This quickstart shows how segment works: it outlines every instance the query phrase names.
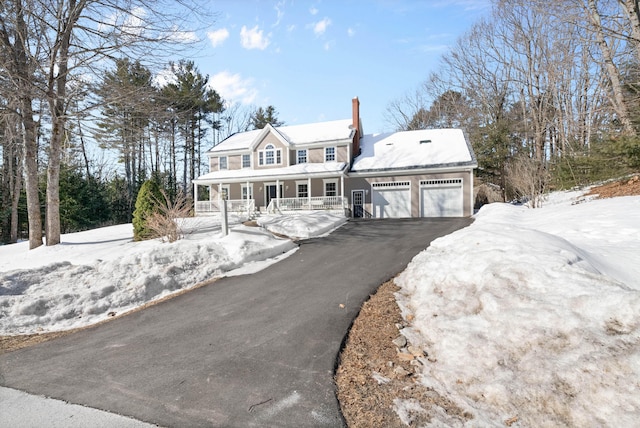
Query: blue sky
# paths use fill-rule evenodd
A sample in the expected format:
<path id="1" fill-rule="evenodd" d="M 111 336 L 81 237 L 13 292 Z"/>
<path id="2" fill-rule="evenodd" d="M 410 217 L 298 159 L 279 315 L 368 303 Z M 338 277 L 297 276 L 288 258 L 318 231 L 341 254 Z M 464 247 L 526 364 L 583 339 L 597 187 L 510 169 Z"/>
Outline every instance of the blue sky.
<path id="1" fill-rule="evenodd" d="M 377 1 L 280 1 L 223 0 L 210 3 L 217 18 L 203 36 L 203 48 L 194 59 L 201 72 L 210 76 L 211 84 L 225 99 L 249 105 L 261 106 L 274 105 L 279 113 L 279 119 L 289 125 L 347 118 L 351 116 L 351 98 L 358 96 L 361 103 L 361 112 L 365 133 L 373 133 L 391 130 L 389 124 L 384 121 L 384 112 L 389 102 L 416 88 L 438 64 L 440 55 L 483 15 L 489 12 L 489 0 Z"/>

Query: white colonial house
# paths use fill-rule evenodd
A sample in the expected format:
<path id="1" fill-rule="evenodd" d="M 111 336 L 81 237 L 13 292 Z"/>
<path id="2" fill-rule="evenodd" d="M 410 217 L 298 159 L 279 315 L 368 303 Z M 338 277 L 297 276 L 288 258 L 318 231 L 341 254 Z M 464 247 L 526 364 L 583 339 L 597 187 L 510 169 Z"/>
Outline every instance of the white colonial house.
<path id="1" fill-rule="evenodd" d="M 243 213 L 250 217 L 257 213 L 274 212 L 286 213 L 302 210 L 338 210 L 348 216 L 378 218 L 469 216 L 473 213 L 473 169 L 477 167 L 475 156 L 461 129 L 442 129 L 411 131 L 372 135 L 363 135 L 359 111 L 359 100 L 355 97 L 352 101 L 352 117 L 348 119 L 302 125 L 274 127 L 268 124 L 264 129 L 233 134 L 207 152 L 210 172 L 194 180 L 195 215 L 219 213 L 221 201 L 226 199 L 228 210 Z"/>

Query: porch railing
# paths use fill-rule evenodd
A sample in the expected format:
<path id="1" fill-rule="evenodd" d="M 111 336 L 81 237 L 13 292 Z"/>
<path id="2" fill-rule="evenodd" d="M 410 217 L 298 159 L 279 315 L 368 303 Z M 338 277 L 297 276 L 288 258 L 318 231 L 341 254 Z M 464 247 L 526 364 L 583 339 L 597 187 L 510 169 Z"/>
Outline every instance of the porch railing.
<path id="1" fill-rule="evenodd" d="M 249 217 L 251 217 L 255 211 L 255 199 L 242 199 L 240 200 L 227 200 L 227 211 L 232 213 L 245 214 Z M 198 215 L 216 214 L 220 212 L 222 201 L 220 200 L 214 200 L 212 201 L 196 201 L 195 208 L 195 214 Z"/>
<path id="2" fill-rule="evenodd" d="M 308 210 L 344 210 L 347 206 L 347 198 L 342 196 L 324 196 L 326 197 L 280 198 L 273 198 L 267 208 L 267 213 Z"/>

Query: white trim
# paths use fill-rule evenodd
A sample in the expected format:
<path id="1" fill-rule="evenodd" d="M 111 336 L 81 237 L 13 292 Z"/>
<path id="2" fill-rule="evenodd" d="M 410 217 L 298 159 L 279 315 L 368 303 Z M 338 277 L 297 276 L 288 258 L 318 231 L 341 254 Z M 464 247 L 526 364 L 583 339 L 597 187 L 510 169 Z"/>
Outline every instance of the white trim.
<path id="1" fill-rule="evenodd" d="M 228 170 L 228 156 L 218 156 L 218 170 L 220 171 L 224 170 Z M 225 168 L 222 168 L 222 159 L 224 159 Z"/>
<path id="2" fill-rule="evenodd" d="M 325 147 L 324 148 L 324 162 L 337 162 L 337 153 L 338 151 L 336 146 L 327 146 Z M 331 160 L 327 160 L 327 150 L 330 150 L 328 149 L 333 149 L 333 159 Z"/>
<path id="3" fill-rule="evenodd" d="M 393 181 L 391 182 L 375 182 L 370 184 L 373 189 L 382 189 L 380 190 L 389 189 L 411 189 L 411 181 Z"/>
<path id="4" fill-rule="evenodd" d="M 425 191 L 428 192 L 430 188 L 434 191 L 443 191 L 447 192 L 454 190 L 456 191 L 457 199 L 456 203 L 459 203 L 459 214 L 457 211 L 455 216 L 464 216 L 464 181 L 462 177 L 451 177 L 453 178 L 432 179 L 420 180 L 419 185 L 419 213 L 420 217 L 425 217 Z M 447 198 L 452 202 L 455 198 Z M 449 207 L 448 204 L 445 206 Z"/>
<path id="5" fill-rule="evenodd" d="M 243 183 L 245 184 L 241 184 L 241 199 L 254 199 L 254 183 Z M 248 191 L 247 198 L 244 198 L 244 189 L 248 189 Z"/>
<path id="6" fill-rule="evenodd" d="M 252 153 L 243 153 L 241 156 L 241 169 L 250 169 L 252 168 L 253 160 L 253 156 L 250 154 Z M 248 156 L 249 158 L 249 166 L 244 166 L 244 156 Z"/>
<path id="7" fill-rule="evenodd" d="M 218 188 L 218 198 L 220 201 L 223 197 L 224 191 L 226 191 L 226 193 L 227 199 L 231 199 L 229 198 L 230 194 L 230 184 L 225 184 L 219 183 Z"/>
<path id="8" fill-rule="evenodd" d="M 301 149 L 296 149 L 296 164 L 307 163 L 308 163 L 309 159 L 308 154 L 309 156 L 308 149 L 304 148 Z M 299 162 L 300 158 L 299 152 L 303 152 L 304 151 L 305 153 L 305 161 L 303 162 Z"/>
<path id="9" fill-rule="evenodd" d="M 278 179 L 277 181 L 269 182 L 264 182 L 263 185 L 263 190 L 265 206 L 266 206 L 268 205 L 267 201 L 268 197 L 268 187 L 271 186 L 275 186 L 276 188 L 276 195 L 273 199 L 278 198 L 278 193 L 280 193 L 280 189 L 278 188 L 282 186 L 282 184 Z"/>
<path id="10" fill-rule="evenodd" d="M 346 176 L 353 177 L 394 177 L 412 175 L 422 175 L 449 172 L 461 173 L 467 171 L 472 171 L 472 168 L 477 168 L 477 165 L 456 166 L 446 167 L 422 168 L 410 169 L 403 168 L 395 170 L 379 170 L 362 172 L 354 171 L 349 171 Z"/>
<path id="11" fill-rule="evenodd" d="M 445 179 L 434 179 L 420 180 L 420 187 L 461 187 L 463 184 L 463 178 L 447 178 Z"/>
<path id="12" fill-rule="evenodd" d="M 282 148 L 277 148 L 274 144 L 270 143 L 265 146 L 264 150 L 258 150 L 258 162 L 259 166 L 275 166 L 282 165 Z M 273 152 L 273 163 L 267 163 L 267 154 L 268 150 Z"/>
<path id="13" fill-rule="evenodd" d="M 364 218 L 364 210 L 366 197 L 366 193 L 365 189 L 352 189 L 351 192 L 351 213 L 353 218 L 355 218 L 355 196 L 354 198 L 355 193 L 361 193 L 362 195 L 362 201 L 361 205 L 362 209 L 362 218 Z"/>
<path id="14" fill-rule="evenodd" d="M 323 196 L 339 196 L 339 192 L 338 179 L 336 178 L 326 178 L 328 179 L 323 179 Z M 335 185 L 335 190 L 336 194 L 334 195 L 327 195 L 326 189 L 326 185 L 329 183 L 334 183 Z"/>
<path id="15" fill-rule="evenodd" d="M 295 186 L 296 198 L 309 197 L 311 193 L 311 189 L 308 180 L 296 180 L 295 182 Z M 307 196 L 300 196 L 298 187 L 299 185 L 303 185 L 307 186 Z"/>
<path id="16" fill-rule="evenodd" d="M 402 201 L 408 205 L 399 206 L 405 208 L 401 211 L 408 211 L 408 217 L 413 217 L 412 206 L 412 187 L 410 181 L 397 181 L 393 182 L 379 182 L 371 183 L 372 190 L 371 193 L 371 213 L 374 218 L 405 218 L 396 216 L 398 212 L 397 208 L 394 206 L 393 211 L 396 215 L 389 217 L 387 217 L 383 214 L 386 210 L 384 206 L 375 204 L 378 202 L 376 195 L 382 197 L 385 192 L 389 192 L 394 195 L 406 195 L 408 197 Z"/>

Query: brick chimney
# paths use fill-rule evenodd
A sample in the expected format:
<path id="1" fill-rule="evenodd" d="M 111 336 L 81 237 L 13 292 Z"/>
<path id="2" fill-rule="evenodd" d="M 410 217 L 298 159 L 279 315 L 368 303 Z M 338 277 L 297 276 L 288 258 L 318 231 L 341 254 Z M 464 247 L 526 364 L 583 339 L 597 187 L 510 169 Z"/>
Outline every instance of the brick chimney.
<path id="1" fill-rule="evenodd" d="M 352 148 L 352 156 L 355 157 L 360 154 L 360 139 L 362 136 L 362 129 L 361 125 L 359 109 L 360 103 L 358 97 L 354 97 L 352 100 L 352 126 L 356 131 L 354 134 Z"/>

